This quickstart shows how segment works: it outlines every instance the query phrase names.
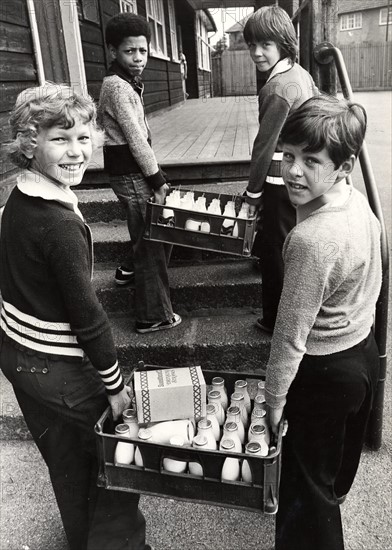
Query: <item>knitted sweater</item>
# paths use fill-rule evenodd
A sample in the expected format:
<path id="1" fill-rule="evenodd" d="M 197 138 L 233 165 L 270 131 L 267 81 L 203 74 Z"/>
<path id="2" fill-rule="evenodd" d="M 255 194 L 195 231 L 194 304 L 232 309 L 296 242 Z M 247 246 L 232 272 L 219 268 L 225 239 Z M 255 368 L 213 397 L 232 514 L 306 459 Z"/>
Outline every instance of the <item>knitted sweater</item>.
<path id="1" fill-rule="evenodd" d="M 269 407 L 278 408 L 285 404 L 287 393 L 305 353 L 311 355 L 327 355 L 347 349 L 359 343 L 369 334 L 374 320 L 375 305 L 380 292 L 382 272 L 381 263 L 380 226 L 363 195 L 351 187 L 349 197 L 341 206 L 325 205 L 313 212 L 290 232 L 285 242 L 283 252 L 285 268 L 284 284 L 271 346 L 266 379 L 266 400 Z"/>
<path id="2" fill-rule="evenodd" d="M 104 149 L 104 156 L 105 168 L 112 175 L 124 175 L 136 172 L 141 172 L 152 189 L 157 189 L 165 183 L 165 178 L 159 167 L 152 149 L 151 144 L 149 128 L 146 121 L 142 97 L 143 91 L 143 85 L 140 80 L 136 86 L 117 64 L 113 63 L 109 71 L 109 75 L 104 78 L 101 90 L 98 111 L 98 119 L 106 134 L 106 141 Z"/>
<path id="3" fill-rule="evenodd" d="M 81 362 L 85 353 L 98 370 L 109 394 L 117 394 L 124 386 L 117 362 L 116 352 L 108 320 L 91 285 L 93 251 L 90 229 L 85 225 L 77 204 L 77 197 L 70 189 L 64 190 L 42 175 L 27 171 L 17 177 L 18 183 L 8 199 L 3 214 L 0 247 L 0 280 L 3 303 L 1 314 L 1 328 L 16 345 L 41 355 Z"/>
<path id="4" fill-rule="evenodd" d="M 265 181 L 278 184 L 284 185 L 281 175 L 281 164 L 282 154 L 278 146 L 278 139 L 283 126 L 290 112 L 296 109 L 305 101 L 319 92 L 308 72 L 296 63 L 293 64 L 286 58 L 277 63 L 273 69 L 266 83 L 259 92 L 259 130 L 253 145 L 249 181 L 247 188 L 247 196 L 257 203 L 261 196 Z"/>

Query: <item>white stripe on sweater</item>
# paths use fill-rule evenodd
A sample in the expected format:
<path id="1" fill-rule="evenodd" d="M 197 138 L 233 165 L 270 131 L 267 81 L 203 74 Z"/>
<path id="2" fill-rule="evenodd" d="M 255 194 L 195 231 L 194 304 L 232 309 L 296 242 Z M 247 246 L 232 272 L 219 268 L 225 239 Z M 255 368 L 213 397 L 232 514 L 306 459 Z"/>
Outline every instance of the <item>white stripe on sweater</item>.
<path id="1" fill-rule="evenodd" d="M 9 337 L 20 344 L 33 350 L 51 354 L 59 355 L 83 357 L 84 353 L 82 349 L 78 345 L 76 336 L 72 333 L 69 323 L 58 323 L 41 320 L 33 316 L 24 313 L 10 303 L 4 301 L 1 313 L 1 327 Z"/>

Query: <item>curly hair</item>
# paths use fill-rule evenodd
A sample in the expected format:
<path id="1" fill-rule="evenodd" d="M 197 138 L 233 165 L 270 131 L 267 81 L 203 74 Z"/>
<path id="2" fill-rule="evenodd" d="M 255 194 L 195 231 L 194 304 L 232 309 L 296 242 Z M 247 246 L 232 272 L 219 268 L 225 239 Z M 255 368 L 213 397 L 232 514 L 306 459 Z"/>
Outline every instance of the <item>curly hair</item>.
<path id="1" fill-rule="evenodd" d="M 41 86 L 26 89 L 19 94 L 9 120 L 11 128 L 12 142 L 7 146 L 9 159 L 17 166 L 21 168 L 29 168 L 32 159 L 27 157 L 33 154 L 36 146 L 36 139 L 40 129 L 46 129 L 53 126 L 58 126 L 68 129 L 74 127 L 76 119 L 80 119 L 85 123 L 90 125 L 93 148 L 95 149 L 102 145 L 104 140 L 104 132 L 98 128 L 96 118 L 96 108 L 93 99 L 89 96 L 83 96 L 77 93 L 70 87 L 64 84 L 58 84 L 47 81 Z"/>
<path id="2" fill-rule="evenodd" d="M 264 6 L 255 11 L 246 22 L 243 33 L 244 39 L 248 45 L 253 42 L 268 41 L 276 42 L 282 51 L 282 57 L 289 57 L 294 64 L 298 53 L 298 42 L 293 24 L 287 12 L 279 6 Z"/>
<path id="3" fill-rule="evenodd" d="M 117 49 L 124 39 L 130 36 L 134 37 L 137 36 L 145 36 L 148 44 L 151 42 L 151 30 L 148 21 L 143 17 L 132 13 L 124 12 L 125 13 L 120 13 L 114 16 L 108 21 L 105 32 L 105 41 L 108 47 L 110 45 Z"/>

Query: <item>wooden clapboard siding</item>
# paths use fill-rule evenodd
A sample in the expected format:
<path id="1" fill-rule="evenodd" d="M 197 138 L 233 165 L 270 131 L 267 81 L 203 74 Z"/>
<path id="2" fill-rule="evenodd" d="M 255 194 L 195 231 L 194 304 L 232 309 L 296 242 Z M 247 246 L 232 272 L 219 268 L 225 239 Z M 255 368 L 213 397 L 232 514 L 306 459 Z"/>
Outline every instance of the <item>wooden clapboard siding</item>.
<path id="1" fill-rule="evenodd" d="M 28 16 L 25 0 L 3 0 L 0 11 L 0 134 L 0 171 L 1 175 L 0 188 L 0 207 L 4 204 L 10 190 L 10 182 L 17 169 L 7 158 L 6 144 L 11 138 L 8 121 L 10 112 L 14 105 L 17 96 L 22 90 L 38 84 L 36 67 Z"/>
<path id="2" fill-rule="evenodd" d="M 98 100 L 102 82 L 111 61 L 106 48 L 104 36 L 106 26 L 110 18 L 119 13 L 119 0 L 101 0 L 99 4 L 100 14 L 100 26 L 83 19 L 80 23 L 82 43 L 87 82 L 89 93 Z M 169 107 L 178 102 L 183 100 L 180 65 L 169 60 L 164 60 L 150 56 L 146 70 L 143 74 L 143 80 L 145 84 L 144 100 L 146 109 L 149 113 Z M 167 6 L 165 2 L 165 14 L 167 50 L 170 58 L 172 56 Z M 146 16 L 145 0 L 138 0 L 138 15 Z"/>

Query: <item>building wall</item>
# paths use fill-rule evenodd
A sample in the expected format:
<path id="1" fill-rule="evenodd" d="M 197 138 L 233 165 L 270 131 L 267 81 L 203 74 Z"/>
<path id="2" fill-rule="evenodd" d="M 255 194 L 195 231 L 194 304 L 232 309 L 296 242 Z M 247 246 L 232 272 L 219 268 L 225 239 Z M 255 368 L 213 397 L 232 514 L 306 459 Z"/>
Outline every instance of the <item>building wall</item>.
<path id="1" fill-rule="evenodd" d="M 0 207 L 4 204 L 8 189 L 7 184 L 17 170 L 8 159 L 4 145 L 11 137 L 8 121 L 10 112 L 14 105 L 17 95 L 23 90 L 29 87 L 38 85 L 37 75 L 28 15 L 25 0 L 3 0 L 0 9 L 0 54 L 1 58 L 0 65 L 0 142 L 1 146 L 0 153 L 0 172 L 1 176 L 0 187 Z"/>
<path id="2" fill-rule="evenodd" d="M 169 19 L 166 2 L 165 7 L 166 41 L 169 60 L 164 60 L 150 56 L 146 68 L 143 73 L 143 79 L 145 86 L 144 100 L 147 113 L 169 107 L 183 100 L 180 67 L 179 63 L 171 61 L 172 53 L 169 32 Z M 83 20 L 80 23 L 83 53 L 85 65 L 87 83 L 89 92 L 94 98 L 98 99 L 102 82 L 110 62 L 104 39 L 104 30 L 109 19 L 119 13 L 119 0 L 99 0 L 100 16 L 100 25 Z M 145 0 L 139 0 L 137 6 L 139 15 L 146 16 Z"/>
<path id="3" fill-rule="evenodd" d="M 339 15 L 338 31 L 337 36 L 337 46 L 352 45 L 367 42 L 381 42 L 385 41 L 386 33 L 386 25 L 379 25 L 380 12 L 380 8 L 375 9 L 362 10 L 362 28 L 358 29 L 340 31 L 342 15 Z M 389 24 L 388 39 L 392 41 L 392 25 Z"/>

